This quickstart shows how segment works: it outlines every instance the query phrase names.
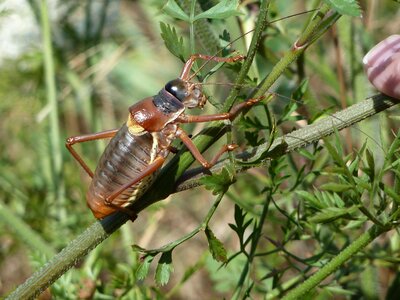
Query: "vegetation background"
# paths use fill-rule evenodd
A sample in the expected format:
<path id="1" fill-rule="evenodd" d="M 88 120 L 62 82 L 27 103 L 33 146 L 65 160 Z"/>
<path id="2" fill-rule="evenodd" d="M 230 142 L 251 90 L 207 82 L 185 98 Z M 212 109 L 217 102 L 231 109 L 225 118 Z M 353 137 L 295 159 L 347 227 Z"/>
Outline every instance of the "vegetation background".
<path id="1" fill-rule="evenodd" d="M 371 118 L 325 140 L 272 161 L 268 167 L 254 168 L 236 176 L 237 182 L 230 187 L 209 224 L 213 233 L 225 247 L 228 263 L 224 265 L 209 253 L 208 239 L 202 232 L 177 247 L 172 253 L 173 273 L 160 278 L 155 259 L 145 280 L 138 280 L 142 254 L 132 250 L 133 243 L 147 249 L 158 248 L 183 236 L 200 225 L 216 197 L 204 188 L 193 189 L 174 195 L 142 212 L 135 222 L 126 224 L 53 285 L 42 297 L 60 299 L 115 299 L 150 298 L 197 299 L 278 297 L 288 289 L 301 284 L 311 273 L 323 266 L 374 224 L 390 224 L 395 229 L 399 197 L 397 151 L 392 145 L 398 142 L 396 109 Z M 178 76 L 183 63 L 168 51 L 160 34 L 160 22 L 174 26 L 190 50 L 190 27 L 188 23 L 175 20 L 162 9 L 166 1 L 91 0 L 79 1 L 43 1 L 29 0 L 23 3 L 29 16 L 21 20 L 22 33 L 15 33 L 26 43 L 1 61 L 0 84 L 0 258 L 0 295 L 6 295 L 95 220 L 85 203 L 85 193 L 89 183 L 88 177 L 63 147 L 66 137 L 119 127 L 126 120 L 128 107 L 139 100 L 157 93 L 167 81 Z M 279 136 L 360 101 L 374 93 L 363 72 L 361 58 L 375 44 L 399 29 L 399 4 L 394 1 L 360 1 L 364 18 L 345 16 L 295 64 L 288 68 L 273 90 L 280 94 L 267 106 L 259 106 L 236 123 L 233 130 L 234 139 L 243 149 L 267 141 L 276 126 Z M 394 299 L 398 287 L 399 237 L 397 231 L 388 229 L 378 240 L 330 275 L 316 291 L 320 298 Z M 281 56 L 292 47 L 310 16 L 305 14 L 270 24 L 248 76 L 248 84 L 267 75 Z M 206 21 L 215 34 L 214 38 L 223 45 L 229 32 L 231 40 L 254 28 L 259 9 L 258 1 L 244 1 L 239 8 L 240 15 Z M 269 12 L 271 21 L 321 6 L 320 1 L 281 1 L 272 1 Z M 79 150 L 94 168 L 106 142 L 95 142 L 79 146 Z M 0 18 L 1 28 L 8 29 L 13 18 L 21 13 L 10 5 L 10 1 L 0 1 L 3 8 Z M 232 85 L 208 86 L 212 103 L 223 102 Z M 208 82 L 233 82 L 238 67 L 218 71 Z M 251 37 L 248 33 L 230 47 L 245 54 Z M 214 54 L 215 50 L 201 43 L 196 31 L 194 52 Z M 189 132 L 198 133 L 205 124 L 185 127 Z M 210 1 L 200 2 L 204 11 L 216 3 Z M 3 53 L 12 46 L 3 41 L 0 46 Z M 218 111 L 210 105 L 201 114 Z M 351 183 L 363 189 L 359 194 Z"/>

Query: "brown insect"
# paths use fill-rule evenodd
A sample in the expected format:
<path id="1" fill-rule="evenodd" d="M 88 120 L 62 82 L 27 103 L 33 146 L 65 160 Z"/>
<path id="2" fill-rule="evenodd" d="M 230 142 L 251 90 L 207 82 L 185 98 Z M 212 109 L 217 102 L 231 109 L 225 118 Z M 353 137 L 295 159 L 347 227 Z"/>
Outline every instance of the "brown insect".
<path id="1" fill-rule="evenodd" d="M 218 159 L 224 152 L 234 150 L 237 146 L 232 144 L 223 146 L 210 162 L 205 159 L 184 130 L 180 128 L 179 123 L 207 122 L 217 120 L 233 120 L 243 109 L 252 106 L 263 98 L 250 99 L 235 106 L 227 113 L 195 116 L 185 114 L 185 108 L 203 107 L 207 101 L 206 96 L 202 93 L 200 84 L 191 82 L 190 70 L 196 59 L 210 60 L 220 62 L 235 62 L 244 58 L 240 55 L 227 58 L 197 54 L 191 56 L 184 66 L 180 77 L 169 82 L 165 86 L 157 95 L 143 99 L 129 108 L 129 115 L 125 124 L 119 129 L 110 130 L 92 134 L 67 138 L 66 146 L 70 152 L 92 179 L 87 195 L 87 203 L 96 218 L 101 219 L 119 210 L 129 211 L 128 206 L 142 195 L 152 184 L 158 171 L 173 148 L 171 144 L 174 139 L 179 138 L 197 160 L 207 169 L 214 165 Z M 91 141 L 106 138 L 112 138 L 101 157 L 94 174 L 72 146 L 77 143 Z"/>

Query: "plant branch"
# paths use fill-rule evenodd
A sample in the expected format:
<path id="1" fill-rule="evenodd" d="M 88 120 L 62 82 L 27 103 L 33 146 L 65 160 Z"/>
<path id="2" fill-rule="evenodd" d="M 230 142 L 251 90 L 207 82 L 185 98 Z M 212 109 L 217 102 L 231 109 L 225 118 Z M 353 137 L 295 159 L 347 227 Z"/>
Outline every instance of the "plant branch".
<path id="1" fill-rule="evenodd" d="M 201 231 L 205 231 L 206 228 L 219 205 L 224 195 L 225 194 L 219 194 L 217 198 L 209 210 L 206 216 L 200 224 L 200 225 L 195 228 L 194 230 L 178 239 L 159 248 L 148 250 L 143 251 L 144 253 L 149 254 L 156 254 L 162 252 L 167 252 L 171 251 L 176 247 L 179 245 L 195 236 L 195 235 Z M 139 251 L 141 251 L 140 249 L 139 247 Z"/>
<path id="2" fill-rule="evenodd" d="M 265 156 L 265 159 L 258 164 L 267 164 L 270 158 L 262 154 L 267 151 L 270 155 L 277 149 L 281 149 L 278 155 L 282 155 L 317 141 L 326 136 L 342 129 L 391 107 L 399 103 L 399 101 L 381 94 L 354 105 L 331 116 L 281 137 L 275 140 L 271 147 L 265 144 L 258 146 L 243 153 L 238 157 L 249 157 L 249 153 L 253 153 L 248 160 L 256 160 L 260 157 Z M 74 240 L 69 243 L 61 252 L 54 257 L 44 266 L 33 274 L 30 278 L 9 296 L 8 299 L 28 299 L 33 298 L 49 286 L 88 253 L 122 225 L 128 221 L 128 216 L 121 212 L 119 212 L 93 224 Z M 192 188 L 200 185 L 199 178 L 205 174 L 201 174 L 181 182 L 175 187 L 174 192 Z M 163 199 L 159 194 L 159 198 L 142 198 L 134 207 L 135 211 L 139 212 L 151 204 Z M 215 172 L 219 171 L 226 162 L 225 160 L 218 163 L 211 171 Z M 237 166 L 237 172 L 250 168 L 249 166 Z M 285 145 L 284 149 L 280 145 Z"/>
<path id="3" fill-rule="evenodd" d="M 284 300 L 299 299 L 305 294 L 310 291 L 323 281 L 326 278 L 335 271 L 343 264 L 353 256 L 364 248 L 376 238 L 383 233 L 390 230 L 392 227 L 380 227 L 374 224 L 370 229 L 359 237 L 317 272 L 296 288 L 291 291 L 283 298 Z"/>
<path id="4" fill-rule="evenodd" d="M 330 116 L 280 137 L 274 140 L 272 145 L 265 143 L 253 148 L 248 148 L 236 157 L 243 163 L 237 167 L 237 172 L 243 171 L 254 165 L 266 165 L 270 159 L 306 146 L 334 133 L 335 131 L 339 131 L 387 109 L 398 104 L 400 101 L 381 94 L 376 95 L 361 102 L 353 105 Z M 176 192 L 186 190 L 201 185 L 200 178 L 204 175 L 202 168 L 196 168 L 186 172 L 179 181 L 175 189 Z M 210 171 L 214 173 L 218 173 L 226 163 L 226 160 L 222 160 L 215 165 Z"/>

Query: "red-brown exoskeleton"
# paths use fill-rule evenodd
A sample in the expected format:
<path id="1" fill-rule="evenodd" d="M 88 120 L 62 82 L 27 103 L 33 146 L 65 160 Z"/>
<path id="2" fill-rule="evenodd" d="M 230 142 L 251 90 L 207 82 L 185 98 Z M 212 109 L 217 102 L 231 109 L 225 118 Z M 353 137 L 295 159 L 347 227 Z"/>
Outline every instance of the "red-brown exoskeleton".
<path id="1" fill-rule="evenodd" d="M 209 115 L 191 116 L 184 113 L 186 108 L 204 107 L 207 99 L 201 90 L 201 85 L 190 82 L 190 71 L 195 59 L 202 59 L 223 62 L 234 62 L 245 58 L 241 55 L 225 58 L 198 54 L 192 56 L 185 64 L 180 77 L 169 82 L 165 86 L 157 95 L 143 99 L 130 107 L 128 119 L 120 129 L 111 130 L 98 133 L 68 138 L 66 142 L 66 146 L 73 156 L 80 164 L 92 179 L 87 195 L 87 203 L 96 218 L 101 219 L 118 210 L 124 210 L 150 187 L 155 178 L 156 172 L 163 164 L 171 149 L 171 142 L 178 137 L 204 168 L 210 168 L 224 152 L 235 149 L 236 145 L 225 145 L 210 162 L 205 159 L 193 143 L 188 135 L 179 127 L 180 123 L 206 122 L 216 120 L 234 119 L 244 108 L 249 107 L 260 101 L 263 98 L 250 99 L 235 106 L 227 113 Z M 112 138 L 101 157 L 94 174 L 72 146 L 77 143 L 107 138 Z"/>

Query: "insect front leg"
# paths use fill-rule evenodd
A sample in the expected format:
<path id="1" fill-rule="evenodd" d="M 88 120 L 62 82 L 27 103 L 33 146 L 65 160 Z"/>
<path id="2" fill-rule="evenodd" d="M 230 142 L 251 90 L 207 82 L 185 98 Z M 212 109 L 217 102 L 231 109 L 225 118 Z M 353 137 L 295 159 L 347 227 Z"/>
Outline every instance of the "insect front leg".
<path id="1" fill-rule="evenodd" d="M 194 116 L 190 115 L 186 115 L 182 114 L 176 119 L 177 123 L 183 123 L 206 122 L 218 120 L 226 120 L 228 119 L 232 121 L 236 118 L 241 111 L 254 105 L 264 99 L 266 97 L 262 96 L 257 98 L 253 98 L 241 103 L 234 106 L 230 111 L 226 113 L 207 115 Z M 179 137 L 196 159 L 207 169 L 212 167 L 218 160 L 221 155 L 226 152 L 236 149 L 239 146 L 235 144 L 224 145 L 210 162 L 205 159 L 187 134 L 180 128 L 178 128 L 177 133 L 177 137 Z"/>
<path id="2" fill-rule="evenodd" d="M 229 112 L 225 113 L 206 115 L 201 115 L 197 116 L 181 114 L 176 120 L 177 122 L 182 123 L 188 123 L 207 122 L 219 120 L 228 120 L 228 119 L 232 121 L 238 116 L 240 112 L 247 108 L 249 108 L 264 99 L 266 97 L 262 96 L 257 98 L 253 98 L 238 104 L 232 107 L 232 108 Z"/>
<path id="3" fill-rule="evenodd" d="M 119 129 L 112 129 L 114 130 L 109 130 L 97 133 L 71 137 L 66 140 L 66 146 L 69 151 L 71 154 L 78 162 L 91 178 L 93 178 L 93 173 L 88 166 L 81 156 L 78 154 L 72 146 L 75 144 L 90 141 L 102 139 L 111 138 L 117 133 Z"/>
<path id="4" fill-rule="evenodd" d="M 218 160 L 220 156 L 224 153 L 228 151 L 232 151 L 238 147 L 238 145 L 234 144 L 224 145 L 218 152 L 210 162 L 207 161 L 190 138 L 185 131 L 180 128 L 179 127 L 176 133 L 177 137 L 181 139 L 182 141 L 192 154 L 195 158 L 195 159 L 201 163 L 204 168 L 208 169 L 212 167 Z"/>

